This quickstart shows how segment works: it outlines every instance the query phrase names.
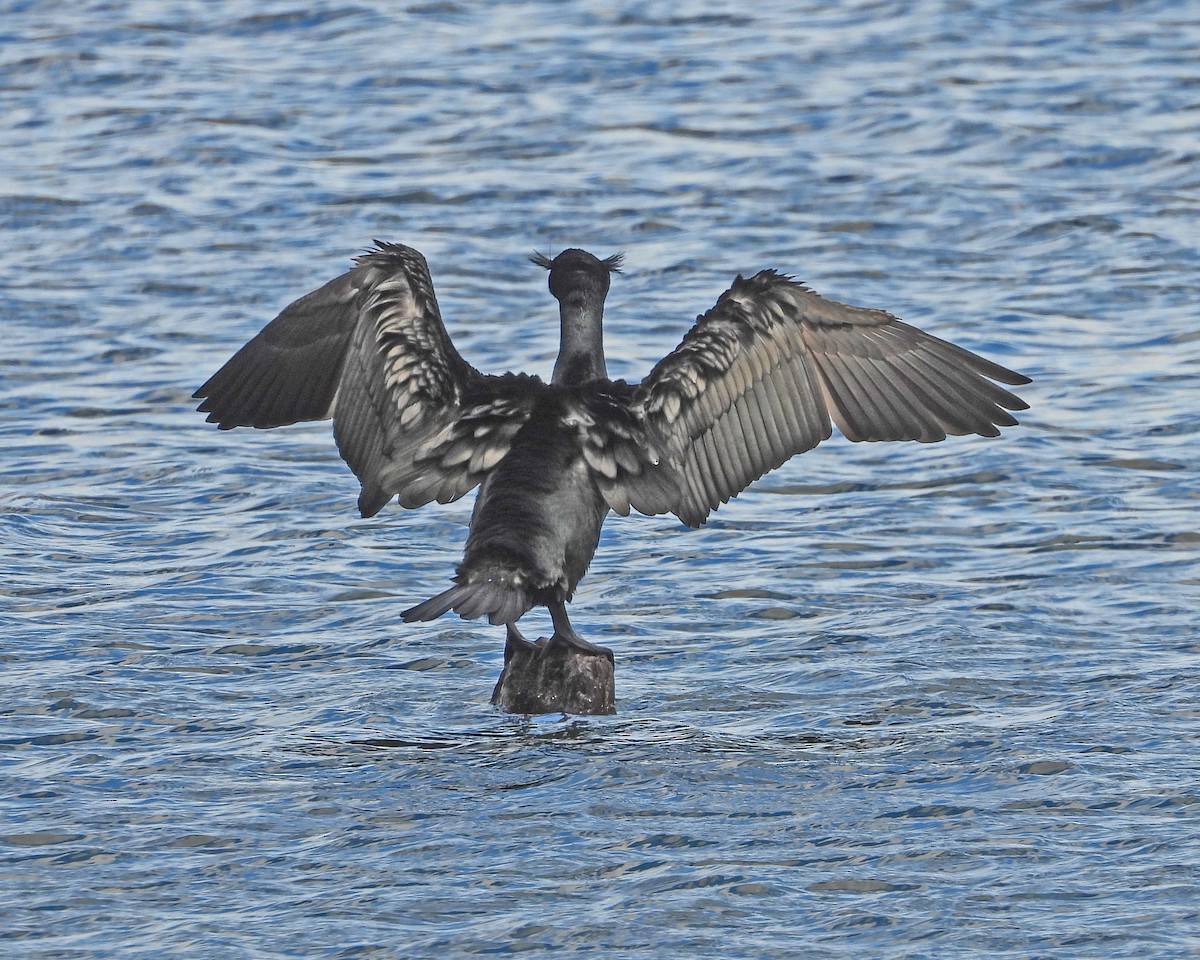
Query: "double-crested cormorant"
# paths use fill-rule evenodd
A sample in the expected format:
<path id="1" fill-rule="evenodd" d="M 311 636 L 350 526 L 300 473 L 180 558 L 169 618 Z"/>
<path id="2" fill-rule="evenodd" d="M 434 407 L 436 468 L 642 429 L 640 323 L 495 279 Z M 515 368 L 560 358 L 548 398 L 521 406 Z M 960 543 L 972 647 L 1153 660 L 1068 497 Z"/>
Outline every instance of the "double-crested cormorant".
<path id="1" fill-rule="evenodd" d="M 549 608 L 556 638 L 591 653 L 606 652 L 576 635 L 565 609 L 593 556 L 607 513 L 673 514 L 692 527 L 759 477 L 831 436 L 831 420 L 851 441 L 942 440 L 949 434 L 995 436 L 1028 404 L 994 383 L 1026 384 L 1030 379 L 881 312 L 830 301 L 771 269 L 737 280 L 639 385 L 608 379 L 602 341 L 603 307 L 620 255 L 602 260 L 579 248 L 532 260 L 549 271 L 549 291 L 560 302 L 561 346 L 550 383 L 523 374 L 484 375 L 459 356 L 443 325 L 426 261 L 410 246 L 378 242 L 353 269 L 287 307 L 197 391 L 201 410 L 222 429 L 244 426 L 263 428 L 332 417 L 337 449 L 361 482 L 360 512 L 374 516 L 393 496 L 406 508 L 457 499 L 479 485 L 465 554 L 451 588 L 403 613 L 404 620 L 431 620 L 449 611 L 506 625 L 509 644 L 525 644 L 516 621 L 535 605 Z"/>

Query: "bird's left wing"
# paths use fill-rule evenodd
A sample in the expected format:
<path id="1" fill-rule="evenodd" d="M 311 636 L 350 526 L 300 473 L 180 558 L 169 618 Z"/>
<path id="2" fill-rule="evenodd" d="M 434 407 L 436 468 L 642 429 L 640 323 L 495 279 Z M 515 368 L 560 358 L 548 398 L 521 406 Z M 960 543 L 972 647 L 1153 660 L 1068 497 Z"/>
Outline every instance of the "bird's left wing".
<path id="1" fill-rule="evenodd" d="M 527 418 L 541 381 L 526 376 L 483 376 L 458 354 L 444 327 L 425 260 L 415 248 L 378 242 L 375 249 L 358 258 L 352 270 L 289 306 L 221 368 L 194 395 L 205 400 L 198 408 L 222 429 L 244 426 L 268 428 L 305 420 L 334 419 L 334 434 L 340 453 L 362 483 L 359 506 L 363 516 L 375 515 L 394 494 L 405 507 L 453 500 L 471 490 L 505 454 Z"/>
<path id="2" fill-rule="evenodd" d="M 801 284 L 770 270 L 737 280 L 639 386 L 632 407 L 675 481 L 678 493 L 669 510 L 693 527 L 702 524 L 710 512 L 768 471 L 831 436 L 831 419 L 851 441 L 905 440 L 938 441 L 950 434 L 998 435 L 998 427 L 1018 422 L 1006 411 L 1026 409 L 1027 403 L 994 383 L 1023 384 L 1029 379 L 953 344 L 923 332 L 882 311 L 854 307 L 824 299 Z"/>

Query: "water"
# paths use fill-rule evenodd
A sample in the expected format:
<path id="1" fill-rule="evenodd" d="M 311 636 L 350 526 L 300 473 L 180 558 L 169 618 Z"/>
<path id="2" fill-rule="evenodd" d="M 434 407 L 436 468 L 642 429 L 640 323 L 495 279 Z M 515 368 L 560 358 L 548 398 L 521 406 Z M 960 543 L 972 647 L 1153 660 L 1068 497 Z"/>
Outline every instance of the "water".
<path id="1" fill-rule="evenodd" d="M 1179 957 L 1200 950 L 1196 467 L 1200 9 L 1189 3 L 719 3 L 427 4 L 404 9 L 271 0 L 263 3 L 7 3 L 0 18 L 0 318 L 0 631 L 0 953 L 14 957 L 975 957 Z M 502 659 L 498 629 L 456 621 L 404 626 L 397 613 L 443 587 L 462 546 L 470 503 L 356 519 L 356 482 L 337 458 L 326 425 L 220 435 L 195 413 L 188 394 L 283 305 L 333 276 L 376 235 L 426 252 L 456 344 L 482 370 L 548 373 L 555 344 L 554 306 L 525 253 L 577 245 L 628 257 L 609 301 L 610 370 L 639 379 L 739 272 L 775 265 L 835 298 L 882 307 L 1034 376 L 1029 414 L 1000 440 L 958 439 L 937 446 L 827 444 L 770 476 L 696 532 L 663 518 L 611 522 L 572 612 L 582 633 L 617 650 L 619 714 L 593 720 L 501 716 L 486 703 Z"/>

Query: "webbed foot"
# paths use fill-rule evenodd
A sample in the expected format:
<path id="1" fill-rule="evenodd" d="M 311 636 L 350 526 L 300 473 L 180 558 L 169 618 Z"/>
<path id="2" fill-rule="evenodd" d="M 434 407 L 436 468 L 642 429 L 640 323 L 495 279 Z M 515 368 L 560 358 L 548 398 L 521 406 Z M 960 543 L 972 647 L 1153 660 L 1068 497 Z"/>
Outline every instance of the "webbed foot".
<path id="1" fill-rule="evenodd" d="M 565 644 L 576 653 L 588 656 L 605 656 L 611 664 L 615 664 L 614 654 L 611 649 L 594 644 L 582 638 L 574 629 L 569 620 L 565 604 L 559 601 L 547 605 L 550 612 L 555 630 L 550 642 L 558 641 Z"/>
<path id="2" fill-rule="evenodd" d="M 533 655 L 538 649 L 538 644 L 528 640 L 519 630 L 514 623 L 508 623 L 506 627 L 506 642 L 504 660 L 506 666 L 517 655 Z"/>
<path id="3" fill-rule="evenodd" d="M 598 645 L 584 639 L 572 630 L 568 632 L 563 632 L 556 630 L 547 642 L 547 646 L 557 643 L 562 644 L 577 653 L 587 656 L 603 656 L 611 663 L 616 663 L 613 651 L 609 648 Z"/>

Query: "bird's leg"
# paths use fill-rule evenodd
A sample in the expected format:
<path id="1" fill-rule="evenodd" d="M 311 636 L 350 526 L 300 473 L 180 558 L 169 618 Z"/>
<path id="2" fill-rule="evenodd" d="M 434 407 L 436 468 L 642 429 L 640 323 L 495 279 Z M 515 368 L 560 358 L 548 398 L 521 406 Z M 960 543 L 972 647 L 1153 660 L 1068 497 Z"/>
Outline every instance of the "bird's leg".
<path id="1" fill-rule="evenodd" d="M 505 663 L 507 664 L 517 652 L 532 653 L 537 649 L 537 645 L 524 637 L 517 627 L 515 622 L 511 622 L 506 625 L 506 636 Z"/>
<path id="2" fill-rule="evenodd" d="M 595 656 L 605 656 L 610 662 L 614 662 L 614 655 L 610 649 L 597 645 L 585 640 L 576 633 L 569 620 L 564 602 L 560 600 L 547 603 L 554 626 L 554 634 L 549 642 L 559 641 L 567 644 L 582 653 Z"/>

